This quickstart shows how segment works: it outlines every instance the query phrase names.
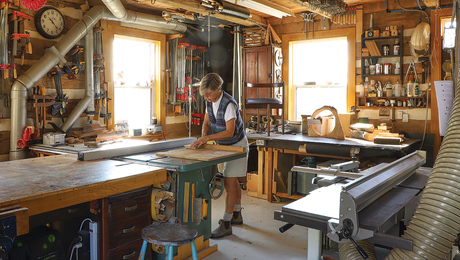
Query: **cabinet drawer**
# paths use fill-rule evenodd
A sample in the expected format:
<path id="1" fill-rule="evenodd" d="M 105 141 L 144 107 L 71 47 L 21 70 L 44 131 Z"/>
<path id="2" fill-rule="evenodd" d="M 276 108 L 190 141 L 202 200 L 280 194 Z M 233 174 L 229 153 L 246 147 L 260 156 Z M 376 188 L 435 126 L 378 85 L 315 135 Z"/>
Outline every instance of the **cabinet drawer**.
<path id="1" fill-rule="evenodd" d="M 149 214 L 143 214 L 133 218 L 127 219 L 123 222 L 111 224 L 109 226 L 109 250 L 131 242 L 140 238 L 141 238 L 141 230 L 149 224 Z"/>
<path id="2" fill-rule="evenodd" d="M 150 193 L 145 193 L 141 195 L 127 200 L 123 200 L 115 202 L 109 203 L 109 220 L 111 224 L 120 221 L 128 219 L 141 214 L 147 214 L 150 209 Z"/>
<path id="3" fill-rule="evenodd" d="M 108 258 L 110 260 L 137 260 L 141 249 L 143 240 L 142 239 L 138 239 L 138 240 L 109 251 Z M 145 259 L 151 259 L 151 247 L 149 244 L 147 247 Z"/>

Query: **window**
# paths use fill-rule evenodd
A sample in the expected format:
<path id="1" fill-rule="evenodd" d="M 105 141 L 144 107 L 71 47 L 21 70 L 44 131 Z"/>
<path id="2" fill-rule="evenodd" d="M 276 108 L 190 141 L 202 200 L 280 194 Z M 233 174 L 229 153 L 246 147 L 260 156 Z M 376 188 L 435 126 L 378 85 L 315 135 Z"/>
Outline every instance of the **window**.
<path id="1" fill-rule="evenodd" d="M 294 101 L 294 120 L 301 121 L 301 115 L 311 115 L 318 109 L 325 105 L 333 106 L 341 113 L 347 113 L 347 92 L 348 70 L 348 43 L 346 37 L 339 37 L 325 39 L 300 41 L 292 42 L 292 56 L 290 66 L 292 66 L 292 78 Z"/>
<path id="2" fill-rule="evenodd" d="M 151 124 L 151 120 L 155 113 L 155 83 L 156 67 L 158 56 L 156 52 L 157 47 L 157 43 L 154 41 L 137 38 L 115 35 L 113 43 L 113 64 L 114 94 L 114 116 L 115 122 L 127 121 L 131 136 L 134 129 L 142 129 L 143 134 L 146 132 L 147 126 Z"/>

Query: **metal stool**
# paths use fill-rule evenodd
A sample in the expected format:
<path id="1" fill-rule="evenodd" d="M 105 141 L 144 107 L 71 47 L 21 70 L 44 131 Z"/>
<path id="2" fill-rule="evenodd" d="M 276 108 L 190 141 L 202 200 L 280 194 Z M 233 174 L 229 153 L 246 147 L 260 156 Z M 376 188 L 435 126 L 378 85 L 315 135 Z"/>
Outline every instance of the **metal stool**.
<path id="1" fill-rule="evenodd" d="M 167 260 L 173 260 L 173 246 L 179 246 L 190 243 L 191 244 L 192 258 L 194 260 L 199 260 L 198 257 L 194 241 L 198 234 L 197 230 L 194 228 L 185 224 L 173 223 L 156 222 L 142 229 L 141 235 L 143 239 L 143 243 L 139 258 L 143 260 L 147 246 L 147 242 L 150 243 L 165 246 L 165 249 L 168 256 Z"/>

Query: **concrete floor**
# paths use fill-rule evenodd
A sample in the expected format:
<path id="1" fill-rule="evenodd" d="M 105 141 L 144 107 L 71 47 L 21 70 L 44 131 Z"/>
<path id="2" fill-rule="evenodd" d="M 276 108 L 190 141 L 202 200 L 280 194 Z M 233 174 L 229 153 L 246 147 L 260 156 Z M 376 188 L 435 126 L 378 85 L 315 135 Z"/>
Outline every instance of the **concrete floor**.
<path id="1" fill-rule="evenodd" d="M 233 226 L 233 234 L 224 238 L 216 239 L 210 239 L 210 245 L 218 244 L 218 251 L 203 259 L 206 260 L 223 260 L 262 259 L 266 260 L 275 259 L 287 259 L 294 260 L 307 258 L 307 228 L 299 226 L 295 226 L 284 233 L 280 233 L 278 228 L 286 223 L 274 219 L 274 210 L 281 210 L 282 206 L 292 201 L 270 203 L 265 200 L 252 197 L 246 195 L 246 191 L 243 191 L 242 213 L 244 224 L 239 226 Z M 218 226 L 218 220 L 223 217 L 225 198 L 225 194 L 217 200 L 213 200 L 212 205 L 212 230 Z"/>

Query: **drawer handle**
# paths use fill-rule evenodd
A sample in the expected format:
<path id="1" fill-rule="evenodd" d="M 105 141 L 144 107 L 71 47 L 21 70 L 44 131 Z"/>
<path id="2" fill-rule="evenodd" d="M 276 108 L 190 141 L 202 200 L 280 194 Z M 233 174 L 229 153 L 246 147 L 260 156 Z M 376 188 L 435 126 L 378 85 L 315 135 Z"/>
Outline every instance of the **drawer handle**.
<path id="1" fill-rule="evenodd" d="M 133 253 L 127 255 L 123 255 L 123 259 L 122 257 L 123 260 L 130 259 L 134 257 L 135 257 L 136 253 L 136 251 L 131 252 Z"/>
<path id="2" fill-rule="evenodd" d="M 137 210 L 138 205 L 136 204 L 130 207 L 125 207 L 124 211 L 126 212 L 135 210 L 136 208 Z"/>
<path id="3" fill-rule="evenodd" d="M 133 227 L 125 229 L 123 229 L 123 232 L 124 234 L 132 232 L 135 230 L 136 226 L 133 226 Z"/>

